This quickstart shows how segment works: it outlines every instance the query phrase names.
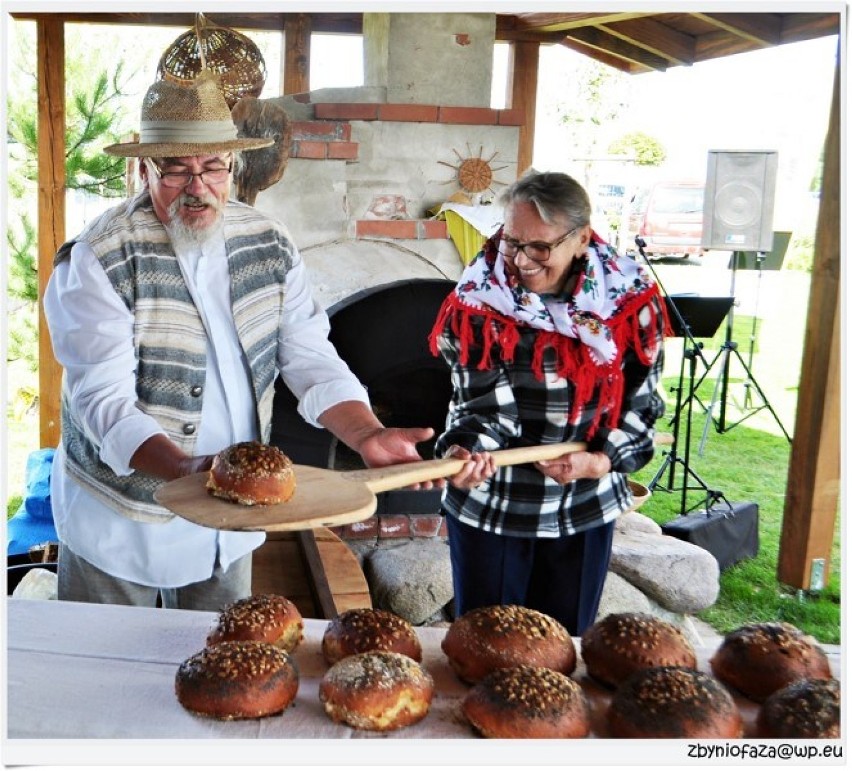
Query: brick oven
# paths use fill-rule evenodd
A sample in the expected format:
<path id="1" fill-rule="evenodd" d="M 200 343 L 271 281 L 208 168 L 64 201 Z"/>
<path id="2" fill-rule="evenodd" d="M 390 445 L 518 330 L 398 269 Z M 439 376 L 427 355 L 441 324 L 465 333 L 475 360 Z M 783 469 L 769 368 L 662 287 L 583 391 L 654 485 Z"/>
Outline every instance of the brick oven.
<path id="1" fill-rule="evenodd" d="M 428 349 L 427 337 L 441 302 L 455 283 L 444 279 L 404 279 L 355 293 L 328 310 L 331 326 L 330 338 L 341 356 L 368 390 L 373 408 L 385 425 L 403 427 L 429 426 L 439 433 L 443 428 L 451 390 L 448 370 L 443 361 L 432 356 Z M 326 431 L 307 424 L 296 411 L 296 400 L 279 378 L 273 409 L 272 441 L 297 463 L 336 469 L 362 468 L 361 458 Z M 404 514 L 434 514 L 438 508 L 439 492 L 400 490 L 379 494 L 377 516 Z M 419 448 L 423 457 L 431 459 L 434 441 Z"/>
<path id="2" fill-rule="evenodd" d="M 308 266 L 316 298 L 330 314 L 332 343 L 368 389 L 374 408 L 386 425 L 443 427 L 450 393 L 449 376 L 442 361 L 430 355 L 426 339 L 440 303 L 456 282 L 463 266 L 460 254 L 435 210 L 461 191 L 459 168 L 468 157 L 486 159 L 493 169 L 493 181 L 474 202 L 485 205 L 516 177 L 521 111 L 489 108 L 495 19 L 493 14 L 364 14 L 365 86 L 345 89 L 326 89 L 274 99 L 292 120 L 292 137 L 288 163 L 282 179 L 257 195 L 255 206 L 286 223 Z M 279 382 L 275 402 L 272 440 L 298 463 L 343 469 L 361 461 L 324 431 L 311 428 L 297 415 L 293 396 Z M 428 516 L 438 511 L 438 492 L 394 491 L 380 495 L 377 517 Z M 432 446 L 421 448 L 423 457 L 432 457 Z"/>

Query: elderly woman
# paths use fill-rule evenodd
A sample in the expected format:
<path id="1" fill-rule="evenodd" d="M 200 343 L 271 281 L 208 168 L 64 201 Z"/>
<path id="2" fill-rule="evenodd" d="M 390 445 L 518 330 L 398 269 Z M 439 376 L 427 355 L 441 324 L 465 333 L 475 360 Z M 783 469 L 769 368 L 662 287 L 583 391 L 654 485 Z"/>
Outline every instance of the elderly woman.
<path id="1" fill-rule="evenodd" d="M 438 438 L 435 455 L 467 458 L 464 469 L 450 479 L 441 503 L 448 527 L 457 614 L 489 604 L 520 604 L 551 615 L 576 636 L 594 621 L 608 567 L 615 519 L 633 503 L 626 477 L 652 460 L 654 423 L 663 414 L 664 404 L 656 390 L 662 370 L 663 340 L 667 322 L 658 287 L 635 261 L 617 255 L 590 227 L 590 202 L 583 187 L 566 174 L 530 172 L 510 186 L 502 197 L 505 208 L 504 224 L 465 271 L 441 309 L 431 337 L 433 353 L 440 353 L 451 367 L 453 393 L 444 433 Z M 583 441 L 588 449 L 545 462 L 495 469 L 491 450 L 564 441 Z"/>

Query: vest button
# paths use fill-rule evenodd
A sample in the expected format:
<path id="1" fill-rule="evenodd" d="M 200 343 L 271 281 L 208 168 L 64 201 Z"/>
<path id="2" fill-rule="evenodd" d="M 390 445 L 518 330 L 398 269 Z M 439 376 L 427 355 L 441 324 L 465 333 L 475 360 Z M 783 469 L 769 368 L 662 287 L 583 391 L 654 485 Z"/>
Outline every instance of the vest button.
<path id="1" fill-rule="evenodd" d="M 195 433 L 196 429 L 196 425 L 193 423 L 188 423 L 183 426 L 183 432 L 187 435 L 191 435 Z"/>
<path id="2" fill-rule="evenodd" d="M 199 385 L 194 385 L 190 390 L 190 394 L 194 397 L 200 397 L 203 391 L 203 387 Z"/>

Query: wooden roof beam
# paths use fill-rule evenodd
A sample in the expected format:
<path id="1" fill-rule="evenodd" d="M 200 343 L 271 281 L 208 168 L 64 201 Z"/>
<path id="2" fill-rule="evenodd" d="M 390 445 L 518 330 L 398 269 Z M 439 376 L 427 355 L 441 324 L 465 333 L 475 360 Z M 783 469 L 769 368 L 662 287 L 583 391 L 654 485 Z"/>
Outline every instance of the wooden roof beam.
<path id="1" fill-rule="evenodd" d="M 37 20 L 45 18 L 59 18 L 68 23 L 114 24 L 192 28 L 195 22 L 195 13 L 180 12 L 176 13 L 80 12 L 59 12 L 13 11 L 10 16 L 18 20 Z M 288 17 L 306 15 L 295 13 L 247 13 L 219 12 L 204 13 L 212 23 L 234 29 L 279 32 L 284 28 Z M 345 34 L 362 34 L 363 13 L 309 13 L 313 32 Z"/>
<path id="2" fill-rule="evenodd" d="M 611 55 L 606 52 L 599 49 L 593 48 L 571 38 L 565 37 L 560 44 L 569 49 L 631 75 L 652 71 L 645 67 L 640 66 L 633 62 Z"/>
<path id="3" fill-rule="evenodd" d="M 713 25 L 723 31 L 744 39 L 755 45 L 762 47 L 768 47 L 781 44 L 781 18 L 776 14 L 769 13 L 751 14 L 729 14 L 693 13 L 691 15 Z"/>
<path id="4" fill-rule="evenodd" d="M 695 61 L 698 62 L 754 51 L 755 47 L 754 43 L 744 38 L 732 38 L 728 32 L 718 31 L 701 35 L 696 39 L 695 52 Z"/>
<path id="5" fill-rule="evenodd" d="M 515 31 L 528 31 L 545 32 L 562 31 L 584 27 L 594 24 L 606 24 L 653 15 L 653 13 L 641 12 L 615 12 L 611 13 L 520 13 L 515 16 L 512 27 Z"/>
<path id="6" fill-rule="evenodd" d="M 788 43 L 839 34 L 841 17 L 839 13 L 834 14 L 816 13 L 792 13 L 784 15 L 781 32 L 781 43 Z"/>
<path id="7" fill-rule="evenodd" d="M 612 36 L 605 28 L 590 27 L 570 30 L 566 33 L 566 38 L 580 43 L 589 48 L 604 52 L 613 57 L 622 59 L 648 71 L 664 71 L 671 65 L 669 60 L 652 53 L 641 47 Z"/>
<path id="8" fill-rule="evenodd" d="M 643 49 L 676 65 L 691 65 L 695 60 L 695 38 L 690 35 L 679 32 L 651 18 L 638 18 L 632 20 L 603 24 L 602 28 L 609 34 L 635 46 Z"/>

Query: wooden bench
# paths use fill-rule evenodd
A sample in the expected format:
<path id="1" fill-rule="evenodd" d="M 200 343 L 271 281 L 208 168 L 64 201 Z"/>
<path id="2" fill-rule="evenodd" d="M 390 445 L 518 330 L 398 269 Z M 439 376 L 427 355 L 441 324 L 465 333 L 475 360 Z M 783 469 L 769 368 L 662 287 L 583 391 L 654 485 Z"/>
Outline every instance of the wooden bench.
<path id="1" fill-rule="evenodd" d="M 315 530 L 292 532 L 269 532 L 265 543 L 254 552 L 252 593 L 273 593 L 285 596 L 295 604 L 303 616 L 309 618 L 330 618 L 347 609 L 372 606 L 368 584 L 357 558 L 344 542 L 327 528 L 319 528 Z"/>

